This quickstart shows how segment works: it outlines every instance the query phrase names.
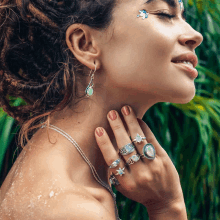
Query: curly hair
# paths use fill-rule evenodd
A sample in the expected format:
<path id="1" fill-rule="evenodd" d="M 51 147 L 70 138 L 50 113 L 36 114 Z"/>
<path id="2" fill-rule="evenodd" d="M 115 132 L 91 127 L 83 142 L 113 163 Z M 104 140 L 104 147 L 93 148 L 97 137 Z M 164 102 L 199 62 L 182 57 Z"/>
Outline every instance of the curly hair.
<path id="1" fill-rule="evenodd" d="M 42 124 L 47 123 L 52 112 L 62 110 L 73 100 L 77 100 L 77 80 L 82 80 L 85 75 L 83 72 L 83 65 L 76 59 L 68 48 L 65 38 L 67 28 L 74 23 L 84 24 L 95 29 L 100 30 L 107 28 L 110 24 L 112 20 L 112 13 L 115 6 L 115 0 L 0 0 L 0 104 L 4 111 L 20 123 L 21 127 L 19 135 L 19 142 L 23 149 L 25 141 L 27 143 L 29 139 Z M 26 105 L 17 106 L 17 107 L 10 105 L 10 97 L 21 97 L 26 103 Z"/>

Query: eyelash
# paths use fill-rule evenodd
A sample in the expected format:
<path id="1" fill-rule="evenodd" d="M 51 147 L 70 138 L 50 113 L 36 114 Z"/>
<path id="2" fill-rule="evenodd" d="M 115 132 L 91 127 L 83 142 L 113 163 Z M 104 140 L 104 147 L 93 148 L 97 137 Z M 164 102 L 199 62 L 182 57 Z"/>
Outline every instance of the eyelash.
<path id="1" fill-rule="evenodd" d="M 175 15 L 174 15 L 166 13 L 162 12 L 164 13 L 160 12 L 162 13 L 157 13 L 158 16 L 163 17 L 168 17 L 166 18 L 171 19 L 177 16 Z"/>

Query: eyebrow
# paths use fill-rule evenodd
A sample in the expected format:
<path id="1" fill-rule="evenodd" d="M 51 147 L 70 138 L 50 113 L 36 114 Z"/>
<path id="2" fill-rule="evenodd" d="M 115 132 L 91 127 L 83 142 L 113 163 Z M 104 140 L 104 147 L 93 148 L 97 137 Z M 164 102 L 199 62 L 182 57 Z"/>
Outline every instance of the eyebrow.
<path id="1" fill-rule="evenodd" d="M 177 8 L 177 4 L 175 0 L 160 0 L 166 3 L 170 6 L 175 9 Z M 186 10 L 184 6 L 184 10 L 183 10 L 181 15 L 184 20 L 186 20 L 185 13 L 186 15 Z M 148 0 L 148 1 L 143 4 L 149 4 L 156 1 L 157 0 Z"/>

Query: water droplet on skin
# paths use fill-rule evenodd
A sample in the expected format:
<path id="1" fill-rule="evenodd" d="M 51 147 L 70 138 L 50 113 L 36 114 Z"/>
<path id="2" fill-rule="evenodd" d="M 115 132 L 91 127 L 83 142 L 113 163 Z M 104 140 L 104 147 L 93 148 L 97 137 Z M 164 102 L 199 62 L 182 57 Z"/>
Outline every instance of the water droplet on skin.
<path id="1" fill-rule="evenodd" d="M 43 196 L 41 195 L 37 196 L 38 198 L 38 200 Z"/>
<path id="2" fill-rule="evenodd" d="M 52 190 L 49 195 L 50 199 L 53 195 L 54 197 L 54 192 Z"/>

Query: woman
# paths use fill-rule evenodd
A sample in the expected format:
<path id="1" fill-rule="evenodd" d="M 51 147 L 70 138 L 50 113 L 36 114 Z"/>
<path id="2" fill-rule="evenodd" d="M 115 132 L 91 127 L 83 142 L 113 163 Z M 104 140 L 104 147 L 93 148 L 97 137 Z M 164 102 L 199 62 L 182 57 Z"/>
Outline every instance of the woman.
<path id="1" fill-rule="evenodd" d="M 1 188 L 1 219 L 82 219 L 118 219 L 114 195 L 111 189 L 112 184 L 125 196 L 146 206 L 150 219 L 187 219 L 185 204 L 178 174 L 172 162 L 149 128 L 141 119 L 147 110 L 156 103 L 161 102 L 187 103 L 192 100 L 195 94 L 194 80 L 198 72 L 190 65 L 196 66 L 198 61 L 193 50 L 201 44 L 203 37 L 186 22 L 183 16 L 183 2 L 176 0 L 102 0 L 44 1 L 40 0 L 30 1 L 20 1 L 4 0 L 0 7 L 1 88 L 0 92 L 1 102 L 5 111 L 21 123 L 22 127 L 20 141 L 24 148 L 6 178 Z M 8 95 L 22 97 L 28 105 L 15 108 L 9 105 Z M 190 63 L 178 64 L 181 60 Z"/>

